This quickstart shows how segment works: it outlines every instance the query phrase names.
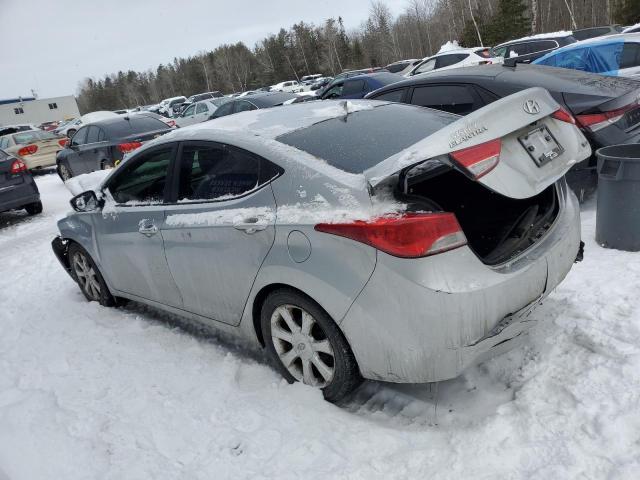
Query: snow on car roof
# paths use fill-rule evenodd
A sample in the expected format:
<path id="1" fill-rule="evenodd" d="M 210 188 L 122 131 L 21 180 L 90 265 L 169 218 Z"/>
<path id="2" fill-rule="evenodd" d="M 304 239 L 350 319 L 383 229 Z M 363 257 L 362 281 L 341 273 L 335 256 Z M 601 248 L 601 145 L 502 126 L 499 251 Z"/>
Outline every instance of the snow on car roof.
<path id="1" fill-rule="evenodd" d="M 551 32 L 538 34 L 530 36 L 523 37 L 505 42 L 495 46 L 497 47 L 522 41 L 532 40 L 539 39 L 554 38 L 571 36 L 574 33 L 571 31 L 566 31 L 562 30 L 564 31 Z"/>
<path id="2" fill-rule="evenodd" d="M 635 29 L 640 28 L 640 23 L 636 23 L 636 24 L 626 28 L 622 31 L 623 34 L 626 33 L 630 32 Z"/>

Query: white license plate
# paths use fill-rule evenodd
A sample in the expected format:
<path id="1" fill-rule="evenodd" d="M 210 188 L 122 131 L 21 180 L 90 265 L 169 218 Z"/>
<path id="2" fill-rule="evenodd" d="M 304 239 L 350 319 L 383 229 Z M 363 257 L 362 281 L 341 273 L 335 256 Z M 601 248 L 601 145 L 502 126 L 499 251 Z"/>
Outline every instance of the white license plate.
<path id="1" fill-rule="evenodd" d="M 519 137 L 519 141 L 539 168 L 556 158 L 563 153 L 564 149 L 556 140 L 546 126 L 540 126 L 531 131 L 526 134 Z"/>

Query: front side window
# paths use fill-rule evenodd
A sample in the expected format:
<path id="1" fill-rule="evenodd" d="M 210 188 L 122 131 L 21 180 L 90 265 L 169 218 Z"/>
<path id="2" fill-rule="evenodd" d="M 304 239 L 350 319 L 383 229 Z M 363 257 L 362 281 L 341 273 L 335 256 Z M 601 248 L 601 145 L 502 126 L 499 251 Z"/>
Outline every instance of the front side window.
<path id="1" fill-rule="evenodd" d="M 129 202 L 140 202 L 146 204 L 163 203 L 168 169 L 172 156 L 173 148 L 168 147 L 143 154 L 122 166 L 118 175 L 106 186 L 116 202 L 122 204 Z"/>
<path id="2" fill-rule="evenodd" d="M 260 175 L 260 158 L 250 153 L 240 149 L 220 144 L 206 143 L 208 144 L 188 145 L 183 146 L 180 162 L 179 191 L 178 201 L 191 200 L 225 200 L 240 196 L 254 189 L 259 185 Z"/>
<path id="3" fill-rule="evenodd" d="M 82 145 L 86 143 L 88 127 L 83 127 L 85 128 L 80 128 L 73 136 L 71 141 L 71 145 Z"/>
<path id="4" fill-rule="evenodd" d="M 232 113 L 235 102 L 229 102 L 220 106 L 214 113 L 214 117 L 216 118 L 224 116 L 226 116 Z"/>
<path id="5" fill-rule="evenodd" d="M 196 110 L 196 114 L 206 113 L 208 111 L 207 106 L 203 103 L 199 103 L 197 106 Z"/>
<path id="6" fill-rule="evenodd" d="M 195 106 L 196 105 L 190 105 L 185 111 L 183 115 L 185 117 L 191 116 L 194 114 Z"/>
<path id="7" fill-rule="evenodd" d="M 244 101 L 238 101 L 236 105 L 236 112 L 240 112 L 247 111 L 256 110 L 257 108 L 256 106 L 248 102 Z"/>
<path id="8" fill-rule="evenodd" d="M 403 98 L 405 90 L 403 89 L 399 89 L 387 92 L 372 98 L 376 100 L 386 101 L 393 102 L 401 102 Z"/>
<path id="9" fill-rule="evenodd" d="M 335 98 L 340 98 L 342 94 L 343 88 L 343 84 L 339 84 L 332 87 L 325 93 L 323 97 L 328 99 Z"/>
<path id="10" fill-rule="evenodd" d="M 436 59 L 431 59 L 418 66 L 416 69 L 413 74 L 414 75 L 415 75 L 428 72 L 434 70 L 436 62 Z"/>
<path id="11" fill-rule="evenodd" d="M 627 42 L 624 45 L 620 59 L 620 69 L 631 68 L 640 66 L 640 43 Z"/>
<path id="12" fill-rule="evenodd" d="M 352 81 L 346 81 L 343 88 L 342 95 L 350 95 L 359 94 L 363 92 L 365 87 L 365 80 L 354 80 Z"/>

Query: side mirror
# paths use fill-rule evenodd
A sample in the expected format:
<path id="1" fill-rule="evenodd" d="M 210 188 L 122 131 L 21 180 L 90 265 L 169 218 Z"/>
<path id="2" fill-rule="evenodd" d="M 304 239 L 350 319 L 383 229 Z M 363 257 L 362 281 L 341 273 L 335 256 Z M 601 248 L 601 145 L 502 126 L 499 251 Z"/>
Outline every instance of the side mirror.
<path id="1" fill-rule="evenodd" d="M 94 191 L 90 190 L 82 193 L 74 197 L 69 201 L 73 209 L 78 212 L 89 212 L 97 210 L 100 206 L 100 202 L 97 197 Z"/>

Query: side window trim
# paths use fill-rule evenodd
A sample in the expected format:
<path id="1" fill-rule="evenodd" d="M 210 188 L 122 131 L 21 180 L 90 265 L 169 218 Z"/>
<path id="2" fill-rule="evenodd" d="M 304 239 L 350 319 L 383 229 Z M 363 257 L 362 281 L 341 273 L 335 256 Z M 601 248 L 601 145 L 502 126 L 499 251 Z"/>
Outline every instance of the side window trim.
<path id="1" fill-rule="evenodd" d="M 283 174 L 284 170 L 279 166 L 257 154 L 243 148 L 214 141 L 201 140 L 179 141 L 179 145 L 174 154 L 173 163 L 170 167 L 171 175 L 171 183 L 170 188 L 165 188 L 165 200 L 164 205 L 188 205 L 212 203 L 221 204 L 225 202 L 232 202 L 250 195 L 260 190 L 269 185 Z M 183 149 L 189 146 L 200 146 L 217 147 L 225 149 L 231 148 L 241 150 L 254 156 L 259 160 L 258 185 L 254 188 L 232 198 L 220 199 L 213 199 L 191 200 L 187 202 L 178 202 L 180 183 L 180 162 Z M 264 167 L 264 162 L 268 162 L 276 168 L 277 173 L 268 180 L 261 184 L 259 183 L 262 177 L 262 170 Z M 168 191 L 172 195 L 166 195 Z"/>
<path id="2" fill-rule="evenodd" d="M 165 182 L 165 186 L 162 206 L 167 204 L 168 197 L 173 188 L 175 174 L 174 176 L 177 160 L 176 162 L 178 146 L 179 142 L 172 142 L 158 145 L 139 153 L 127 160 L 127 164 L 136 165 L 143 160 L 140 159 L 143 158 L 158 151 L 163 150 L 170 146 L 172 150 L 171 153 L 171 157 L 167 171 L 167 178 Z M 110 178 L 108 184 L 104 185 L 102 191 L 109 188 L 110 184 L 119 178 L 123 173 L 118 174 L 117 169 L 116 168 L 116 173 Z M 119 203 L 116 202 L 116 206 L 128 208 L 145 207 L 149 207 L 149 205 L 135 205 Z M 124 173 L 124 168 L 119 171 Z M 120 169 L 123 165 L 122 163 L 119 167 Z"/>

